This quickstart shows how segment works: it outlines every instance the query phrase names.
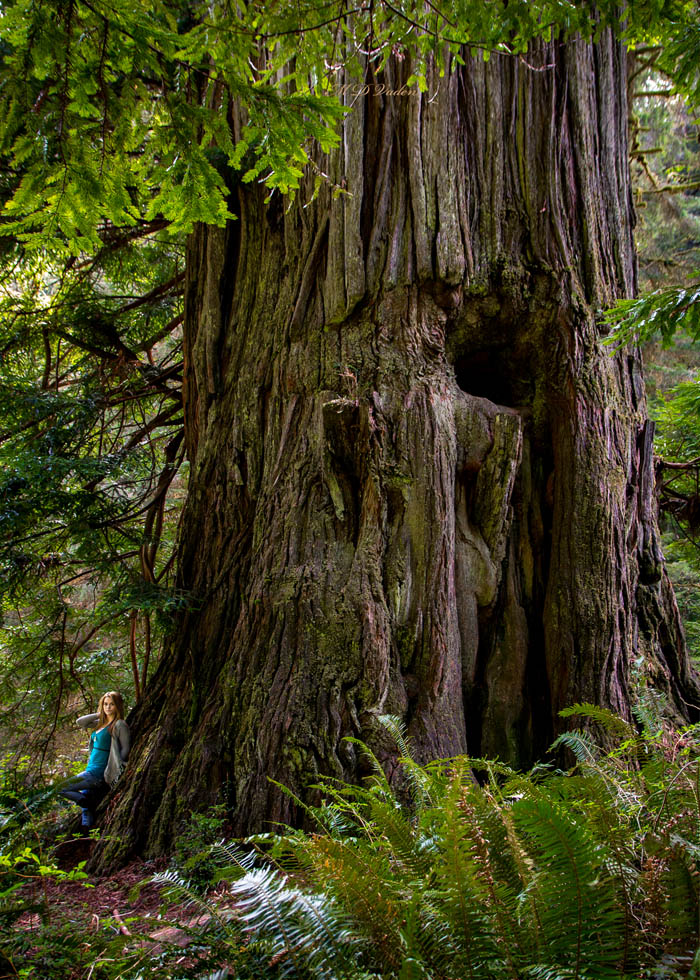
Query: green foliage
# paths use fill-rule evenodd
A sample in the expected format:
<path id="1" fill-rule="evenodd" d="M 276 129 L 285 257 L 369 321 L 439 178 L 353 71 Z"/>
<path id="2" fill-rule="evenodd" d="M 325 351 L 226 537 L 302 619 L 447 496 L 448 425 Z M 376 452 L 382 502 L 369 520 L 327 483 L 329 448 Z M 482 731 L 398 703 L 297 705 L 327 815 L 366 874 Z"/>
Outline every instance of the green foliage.
<path id="1" fill-rule="evenodd" d="M 169 980 L 221 976 L 214 957 L 219 955 L 216 928 L 209 929 L 213 946 L 191 945 L 183 965 L 183 950 L 176 937 L 170 939 L 167 919 L 113 918 L 100 912 L 100 923 L 93 914 L 90 928 L 86 930 L 86 920 L 90 921 L 89 911 L 76 888 L 64 891 L 64 886 L 78 884 L 92 889 L 92 883 L 84 869 L 84 860 L 69 870 L 60 866 L 53 852 L 44 842 L 52 828 L 54 838 L 57 825 L 50 826 L 52 798 L 46 792 L 29 803 L 13 791 L 14 777 L 12 769 L 0 765 L 0 966 L 0 976 L 20 977 L 24 980 L 76 980 L 87 976 L 96 980 L 141 980 L 145 976 Z M 263 980 L 268 974 L 255 969 L 256 959 L 245 957 L 251 969 L 240 973 L 241 980 Z M 165 929 L 165 935 L 154 939 L 150 933 Z M 58 845 L 66 843 L 62 834 L 55 839 Z M 22 821 L 14 819 L 19 811 Z"/>
<path id="2" fill-rule="evenodd" d="M 650 397 L 650 415 L 655 420 L 656 490 L 660 507 L 663 536 L 662 542 L 665 559 L 683 621 L 689 651 L 696 665 L 700 664 L 700 600 L 697 583 L 700 572 L 700 486 L 698 482 L 700 455 L 700 391 L 697 380 L 697 369 L 700 362 L 700 349 L 695 341 L 684 334 L 676 335 L 674 346 L 670 349 L 650 344 L 645 351 L 647 383 Z"/>
<path id="3" fill-rule="evenodd" d="M 646 695 L 639 704 L 642 729 L 589 705 L 576 705 L 567 712 L 605 730 L 606 750 L 584 731 L 571 731 L 559 744 L 576 750 L 577 764 L 569 773 L 541 767 L 526 775 L 489 762 L 462 758 L 419 766 L 406 755 L 402 761 L 414 790 L 412 804 L 402 804 L 379 771 L 360 788 L 332 780 L 320 784 L 325 803 L 307 811 L 316 829 L 258 836 L 239 846 L 221 845 L 215 848 L 224 865 L 208 910 L 222 926 L 220 956 L 237 943 L 243 926 L 250 949 L 265 954 L 282 977 L 478 978 L 620 979 L 662 976 L 680 978 L 699 947 L 698 918 L 700 892 L 700 733 L 695 727 L 672 733 L 663 726 L 657 701 Z M 180 900 L 189 894 L 188 885 L 169 874 L 156 878 Z M 396 721 L 388 721 L 406 752 L 409 748 Z M 202 903 L 199 889 L 191 898 Z"/>
<path id="4" fill-rule="evenodd" d="M 128 918 L 129 936 L 120 934 L 121 923 L 107 919 L 99 930 L 87 933 L 73 922 L 57 920 L 33 929 L 16 928 L 0 947 L 0 965 L 4 970 L 3 976 L 21 978 L 25 980 L 76 980 L 88 977 L 92 980 L 164 980 L 224 980 L 232 975 L 225 969 L 219 969 L 208 947 L 190 945 L 186 957 L 180 944 L 165 941 L 155 942 L 148 934 L 136 931 L 139 924 Z M 239 972 L 237 980 L 273 980 L 274 973 L 263 972 L 262 965 L 259 970 L 252 969 Z M 253 958 L 245 957 L 246 965 Z"/>
<path id="5" fill-rule="evenodd" d="M 271 194 L 314 196 L 328 179 L 325 157 L 338 142 L 338 124 L 348 109 L 343 83 L 380 80 L 390 57 L 407 86 L 420 88 L 471 53 L 519 59 L 535 38 L 597 37 L 608 24 L 634 44 L 655 32 L 667 39 L 684 37 L 696 14 L 691 5 L 671 2 L 629 4 L 622 15 L 617 4 L 582 5 L 565 0 L 374 3 L 336 9 L 319 0 L 274 4 L 189 3 L 184 0 L 90 0 L 12 0 L 0 10 L 0 229 L 5 239 L 0 258 L 0 550 L 3 708 L 0 725 L 31 743 L 41 764 L 71 696 L 90 706 L 100 686 L 125 687 L 129 701 L 139 698 L 150 660 L 171 617 L 197 600 L 175 592 L 171 579 L 177 518 L 185 491 L 176 474 L 183 463 L 180 324 L 184 266 L 182 238 L 199 221 L 222 225 L 230 216 L 230 193 L 237 181 L 265 183 Z"/>
<path id="6" fill-rule="evenodd" d="M 180 381 L 183 260 L 181 244 L 160 226 L 149 225 L 128 239 L 110 243 L 83 264 L 28 257 L 18 265 L 5 256 L 4 277 L 0 277 L 0 346 L 3 352 L 0 402 L 0 681 L 3 691 L 0 722 L 8 746 L 23 740 L 41 764 L 55 732 L 61 729 L 66 700 L 77 695 L 85 707 L 93 710 L 97 692 L 108 687 L 123 689 L 130 703 L 147 673 L 150 648 L 156 648 L 163 630 L 188 598 L 174 591 L 170 581 L 175 532 L 183 490 L 177 476 L 184 459 Z"/>
<path id="7" fill-rule="evenodd" d="M 700 291 L 697 280 L 700 263 L 700 163 L 696 119 L 698 93 L 674 63 L 679 51 L 673 38 L 682 37 L 692 45 L 697 43 L 698 29 L 685 30 L 676 19 L 660 31 L 648 33 L 648 45 L 632 53 L 630 80 L 633 97 L 631 130 L 633 182 L 638 219 L 635 235 L 639 256 L 641 297 L 623 301 L 606 316 L 611 332 L 607 342 L 617 347 L 629 343 L 643 343 L 650 416 L 655 420 L 656 487 L 660 510 L 666 567 L 678 598 L 690 654 L 697 662 L 700 655 L 699 610 L 696 581 L 700 572 L 700 497 L 698 481 L 700 446 L 697 383 L 697 370 L 700 359 L 697 343 L 700 332 Z"/>
<path id="8" fill-rule="evenodd" d="M 36 794 L 33 802 L 25 799 L 16 779 L 16 768 L 3 759 L 0 763 L 0 937 L 0 966 L 6 967 L 13 962 L 18 949 L 13 940 L 18 923 L 22 918 L 41 923 L 50 931 L 52 915 L 51 903 L 47 884 L 59 882 L 77 882 L 88 885 L 83 861 L 71 869 L 60 868 L 44 840 L 44 814 L 47 808 L 48 797 L 46 793 Z M 58 964 L 55 976 L 65 975 Z M 23 941 L 17 931 L 20 947 Z M 60 952 L 56 957 L 59 965 L 61 958 Z M 31 975 L 41 976 L 40 972 Z"/>
<path id="9" fill-rule="evenodd" d="M 700 591 L 698 585 L 697 542 L 684 535 L 668 534 L 664 542 L 664 552 L 683 623 L 689 653 L 696 670 L 700 670 Z"/>
<path id="10" fill-rule="evenodd" d="M 0 853 L 0 901 L 6 902 L 10 896 L 20 888 L 24 888 L 28 881 L 39 880 L 48 877 L 56 879 L 83 880 L 88 877 L 83 870 L 84 862 L 76 868 L 69 871 L 62 870 L 52 863 L 46 863 L 45 858 L 38 854 L 28 845 L 10 854 Z"/>
<path id="11" fill-rule="evenodd" d="M 628 34 L 631 49 L 631 80 L 633 91 L 632 166 L 641 224 L 636 233 L 643 273 L 660 287 L 635 299 L 622 300 L 605 317 L 613 332 L 608 342 L 616 346 L 658 338 L 669 347 L 680 332 L 696 339 L 700 334 L 700 285 L 697 281 L 697 244 L 700 228 L 697 192 L 700 167 L 693 115 L 700 105 L 700 40 L 697 5 L 683 2 L 666 5 L 661 18 L 652 4 L 633 5 Z"/>
<path id="12" fill-rule="evenodd" d="M 696 278 L 695 271 L 700 264 L 700 200 L 698 193 L 700 174 L 700 151 L 692 110 L 681 96 L 674 94 L 670 80 L 656 68 L 658 53 L 635 57 L 632 84 L 634 90 L 631 142 L 632 155 L 631 166 L 637 214 L 635 236 L 640 268 L 640 288 L 643 293 L 655 289 L 682 288 Z"/>
<path id="13" fill-rule="evenodd" d="M 696 341 L 700 338 L 700 285 L 687 288 L 671 288 L 652 292 L 636 299 L 620 300 L 616 306 L 606 314 L 606 320 L 612 328 L 611 336 L 607 342 L 622 345 L 632 342 L 642 342 L 660 336 L 665 347 L 673 344 L 676 333 L 682 330 Z"/>
<path id="14" fill-rule="evenodd" d="M 426 65 L 430 57 L 444 73 L 449 52 L 461 62 L 464 50 L 518 57 L 536 37 L 596 37 L 608 23 L 633 41 L 648 34 L 650 24 L 676 45 L 671 56 L 684 86 L 694 86 L 690 67 L 694 9 L 688 3 L 629 3 L 623 15 L 613 3 L 598 3 L 595 16 L 589 6 L 561 0 L 477 3 L 473 0 L 363 4 L 334 10 L 318 0 L 278 4 L 253 3 L 235 7 L 223 2 L 197 5 L 178 0 L 119 0 L 119 4 L 79 0 L 15 0 L 3 6 L 0 21 L 0 156 L 4 158 L 5 231 L 29 246 L 77 256 L 98 248 L 108 227 L 128 228 L 159 216 L 169 222 L 174 232 L 189 232 L 197 220 L 221 225 L 230 217 L 225 176 L 216 164 L 217 154 L 246 181 L 259 180 L 284 195 L 299 188 L 313 144 L 326 153 L 338 142 L 337 124 L 346 110 L 337 97 L 341 67 L 357 80 L 382 71 L 391 54 L 410 55 L 412 69 L 406 84 L 426 88 Z"/>
<path id="15" fill-rule="evenodd" d="M 630 2 L 619 25 L 620 5 L 540 2 L 381 3 L 334 9 L 321 2 L 240 5 L 130 0 L 10 0 L 0 12 L 0 194 L 3 234 L 0 310 L 0 556 L 4 644 L 0 657 L 5 728 L 29 737 L 28 720 L 38 719 L 34 744 L 45 747 L 69 695 L 92 701 L 96 684 L 123 687 L 137 623 L 154 645 L 169 614 L 195 600 L 176 593 L 169 580 L 180 499 L 181 347 L 182 236 L 198 221 L 222 225 L 230 216 L 230 189 L 237 180 L 264 183 L 272 194 L 311 193 L 303 175 L 337 144 L 337 124 L 346 111 L 337 95 L 343 78 L 379 78 L 392 53 L 407 61 L 407 84 L 426 89 L 430 59 L 441 73 L 466 55 L 520 57 L 534 38 L 597 36 L 607 23 L 624 32 L 629 44 L 663 44 L 659 64 L 684 92 L 697 96 L 696 6 L 678 2 Z M 697 734 L 637 733 L 578 705 L 619 744 L 604 754 L 591 734 L 571 733 L 562 741 L 579 760 L 575 771 L 525 774 L 465 759 L 419 767 L 395 724 L 413 804 L 404 808 L 380 771 L 362 788 L 323 783 L 327 804 L 309 812 L 319 830 L 256 839 L 260 864 L 228 849 L 230 893 L 241 917 L 234 925 L 218 914 L 205 939 L 241 976 L 548 977 L 635 977 L 658 962 L 664 947 L 697 949 Z M 175 976 L 172 957 L 125 951 L 123 941 L 99 939 L 86 959 L 71 928 L 61 926 L 30 938 L 18 932 L 15 953 L 25 941 L 23 976 L 69 976 L 78 961 L 92 977 Z M 659 332 L 667 341 L 681 324 L 697 337 L 697 289 L 661 292 L 611 316 L 617 341 Z M 213 866 L 200 855 L 222 819 L 215 815 L 194 823 L 181 843 L 180 871 L 195 882 L 178 886 L 197 897 Z M 25 844 L 8 857 L 7 875 L 35 869 L 41 857 Z"/>
<path id="16" fill-rule="evenodd" d="M 574 751 L 578 761 L 568 772 L 542 766 L 525 775 L 491 761 L 460 758 L 420 766 L 405 754 L 403 786 L 414 786 L 411 801 L 402 803 L 379 771 L 359 787 L 332 780 L 321 783 L 323 803 L 306 811 L 314 828 L 259 835 L 244 842 L 213 844 L 202 861 L 202 846 L 221 830 L 221 813 L 215 810 L 188 828 L 180 844 L 180 866 L 154 876 L 176 916 L 175 925 L 190 938 L 185 963 L 176 939 L 155 943 L 136 921 L 128 920 L 129 937 L 102 930 L 86 946 L 74 928 L 55 919 L 34 932 L 15 925 L 4 945 L 5 954 L 27 978 L 74 978 L 68 963 L 104 980 L 134 980 L 138 977 L 236 977 L 240 980 L 414 978 L 546 978 L 550 980 L 681 979 L 700 948 L 700 732 L 697 726 L 676 731 L 664 727 L 659 700 L 645 694 L 638 706 L 638 727 L 589 705 L 575 705 L 565 713 L 605 732 L 605 749 L 587 730 L 571 731 L 559 742 Z M 407 753 L 411 747 L 396 720 L 385 720 Z M 55 972 L 45 972 L 53 956 Z M 208 874 L 209 892 L 201 887 Z"/>
<path id="17" fill-rule="evenodd" d="M 179 878 L 186 879 L 191 889 L 205 889 L 209 886 L 217 868 L 216 860 L 211 853 L 212 846 L 224 836 L 226 821 L 225 806 L 220 804 L 211 808 L 205 813 L 192 813 L 188 822 L 176 837 L 171 858 L 171 868 Z"/>
<path id="18" fill-rule="evenodd" d="M 662 41 L 662 50 L 659 56 L 658 65 L 673 81 L 675 90 L 687 98 L 691 105 L 700 107 L 700 38 L 697 28 L 697 9 L 693 3 L 676 4 L 677 15 L 671 22 L 664 25 L 656 34 L 656 39 Z"/>
<path id="19" fill-rule="evenodd" d="M 318 99 L 308 88 L 284 94 L 267 81 L 272 69 L 255 70 L 260 29 L 281 30 L 286 24 L 273 14 L 258 25 L 255 15 L 245 24 L 224 5 L 213 5 L 197 23 L 197 10 L 187 3 L 120 0 L 120 4 L 19 0 L 3 6 L 0 30 L 3 39 L 2 62 L 0 152 L 6 158 L 11 189 L 5 206 L 6 231 L 26 243 L 78 255 L 100 246 L 105 227 L 132 227 L 157 215 L 172 223 L 173 232 L 189 231 L 197 220 L 223 224 L 229 217 L 224 178 L 210 160 L 209 149 L 215 143 L 233 167 L 240 167 L 247 148 L 253 146 L 256 163 L 244 173 L 249 180 L 265 169 L 267 183 L 284 191 L 297 183 L 306 154 L 301 148 L 309 134 L 327 148 L 337 140 L 331 128 L 342 112 L 337 104 Z M 232 97 L 247 115 L 241 141 L 234 148 L 227 119 Z"/>

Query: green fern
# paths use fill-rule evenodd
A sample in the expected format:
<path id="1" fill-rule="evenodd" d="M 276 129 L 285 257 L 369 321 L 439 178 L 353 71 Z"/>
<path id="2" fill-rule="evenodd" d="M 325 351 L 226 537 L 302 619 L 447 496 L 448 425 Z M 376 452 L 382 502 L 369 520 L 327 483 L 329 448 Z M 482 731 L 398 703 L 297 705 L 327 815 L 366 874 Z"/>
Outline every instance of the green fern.
<path id="1" fill-rule="evenodd" d="M 611 734 L 623 738 L 633 738 L 636 734 L 635 729 L 626 721 L 608 709 L 589 703 L 577 703 L 568 708 L 562 709 L 559 713 L 561 718 L 582 717 L 598 724 L 602 729 Z"/>
<path id="2" fill-rule="evenodd" d="M 414 808 L 419 811 L 423 807 L 431 802 L 432 779 L 428 769 L 417 764 L 413 759 L 405 725 L 398 717 L 387 715 L 381 715 L 378 720 L 393 738 L 399 751 L 399 757 L 402 764 L 402 772 L 410 789 Z"/>
<path id="3" fill-rule="evenodd" d="M 231 886 L 230 895 L 235 904 L 238 920 L 245 928 L 265 937 L 268 951 L 272 959 L 278 962 L 282 975 L 300 977 L 308 974 L 329 980 L 348 975 L 351 968 L 353 954 L 358 945 L 358 939 L 330 897 L 319 893 L 310 893 L 294 886 L 273 868 L 257 868 Z"/>
<path id="4" fill-rule="evenodd" d="M 547 901 L 540 903 L 539 914 L 544 940 L 544 965 L 553 965 L 572 971 L 573 977 L 620 978 L 619 959 L 623 936 L 623 923 L 620 911 L 618 890 L 608 870 L 608 855 L 604 846 L 588 826 L 557 802 L 543 796 L 518 801 L 513 808 L 515 825 L 528 842 L 528 849 L 546 884 Z"/>
<path id="5" fill-rule="evenodd" d="M 154 875 L 149 882 L 161 887 L 165 898 L 172 902 L 176 902 L 187 908 L 196 908 L 199 913 L 218 919 L 219 918 L 215 905 L 206 897 L 202 895 L 198 888 L 185 878 L 176 869 L 168 869 Z"/>
<path id="6" fill-rule="evenodd" d="M 224 901 L 233 906 L 236 922 L 284 976 L 358 979 L 371 975 L 394 980 L 526 980 L 637 980 L 672 948 L 682 957 L 698 946 L 698 889 L 700 861 L 699 748 L 696 729 L 674 734 L 660 727 L 654 705 L 647 704 L 648 719 L 642 731 L 584 704 L 569 713 L 588 717 L 614 736 L 615 748 L 604 750 L 589 733 L 569 732 L 560 742 L 577 751 L 577 765 L 569 773 L 541 766 L 526 774 L 489 761 L 463 758 L 417 766 L 401 728 L 387 723 L 403 755 L 401 766 L 411 769 L 412 803 L 402 804 L 379 767 L 361 787 L 330 779 L 319 784 L 325 803 L 306 812 L 317 823 L 315 832 L 295 830 L 249 838 L 245 846 L 218 845 L 218 852 L 227 866 L 218 879 L 231 881 Z M 484 786 L 474 781 L 474 770 L 485 773 Z"/>

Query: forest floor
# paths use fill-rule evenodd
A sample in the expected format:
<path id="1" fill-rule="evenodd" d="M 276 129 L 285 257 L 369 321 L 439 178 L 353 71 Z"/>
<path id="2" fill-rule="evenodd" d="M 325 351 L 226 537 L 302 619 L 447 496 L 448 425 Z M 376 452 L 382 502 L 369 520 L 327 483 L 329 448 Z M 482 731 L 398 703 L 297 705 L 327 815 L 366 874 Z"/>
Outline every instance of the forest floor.
<path id="1" fill-rule="evenodd" d="M 12 924 L 14 933 L 23 935 L 23 955 L 12 964 L 15 970 L 30 962 L 50 957 L 47 935 L 69 935 L 80 938 L 75 947 L 75 972 L 62 970 L 59 976 L 84 977 L 90 959 L 107 963 L 107 942 L 127 960 L 152 962 L 166 959 L 171 969 L 182 970 L 194 962 L 186 948 L 201 939 L 212 917 L 189 905 L 166 900 L 162 887 L 150 881 L 153 875 L 167 866 L 164 858 L 161 862 L 136 860 L 112 875 L 100 877 L 88 875 L 82 880 L 68 880 L 49 876 L 34 879 L 21 889 L 19 897 L 25 901 L 28 909 Z M 57 867 L 69 872 L 88 860 L 96 842 L 88 836 L 68 838 L 56 847 L 53 858 Z M 0 978 L 16 976 L 20 973 L 0 970 Z M 45 977 L 43 972 L 30 972 L 30 977 Z"/>
<path id="2" fill-rule="evenodd" d="M 99 878 L 90 876 L 82 880 L 60 880 L 49 876 L 34 880 L 24 888 L 22 897 L 41 903 L 50 910 L 50 917 L 57 922 L 66 921 L 78 926 L 82 923 L 87 933 L 97 931 L 108 919 L 120 928 L 141 932 L 157 927 L 162 918 L 163 895 L 160 888 L 148 882 L 149 877 L 162 867 L 152 862 L 135 861 L 112 875 Z M 56 847 L 55 859 L 57 866 L 67 871 L 89 859 L 94 842 L 91 838 L 83 837 L 68 840 Z M 41 927 L 41 920 L 38 913 L 30 911 L 17 920 L 16 927 L 23 930 Z"/>

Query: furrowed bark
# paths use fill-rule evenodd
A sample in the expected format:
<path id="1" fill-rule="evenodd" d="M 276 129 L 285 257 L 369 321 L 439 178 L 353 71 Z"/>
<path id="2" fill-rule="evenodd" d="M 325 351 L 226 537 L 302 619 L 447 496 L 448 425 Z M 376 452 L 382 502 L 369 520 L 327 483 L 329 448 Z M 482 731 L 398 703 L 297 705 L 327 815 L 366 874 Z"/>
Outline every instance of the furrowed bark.
<path id="1" fill-rule="evenodd" d="M 405 719 L 419 760 L 469 751 L 527 764 L 542 754 L 561 725 L 557 712 L 576 701 L 591 701 L 629 716 L 635 670 L 664 692 L 677 718 L 696 716 L 699 690 L 686 658 L 677 610 L 663 566 L 653 503 L 653 459 L 638 352 L 605 349 L 598 312 L 636 288 L 627 151 L 624 50 L 606 34 L 600 44 L 538 44 L 524 60 L 496 56 L 430 79 L 429 93 L 358 98 L 346 122 L 341 147 L 322 167 L 349 192 L 334 199 L 328 187 L 306 208 L 303 192 L 292 208 L 246 184 L 232 190 L 239 219 L 225 229 L 199 228 L 189 243 L 185 327 L 185 410 L 191 479 L 180 547 L 179 582 L 196 600 L 172 636 L 133 724 L 138 742 L 100 861 L 106 866 L 136 849 L 159 854 L 192 809 L 225 798 L 237 834 L 301 817 L 278 782 L 305 797 L 318 775 L 360 779 L 368 764 L 346 736 L 363 738 L 391 772 L 396 752 L 378 719 L 387 712 Z M 383 83 L 399 90 L 410 68 L 390 62 Z"/>

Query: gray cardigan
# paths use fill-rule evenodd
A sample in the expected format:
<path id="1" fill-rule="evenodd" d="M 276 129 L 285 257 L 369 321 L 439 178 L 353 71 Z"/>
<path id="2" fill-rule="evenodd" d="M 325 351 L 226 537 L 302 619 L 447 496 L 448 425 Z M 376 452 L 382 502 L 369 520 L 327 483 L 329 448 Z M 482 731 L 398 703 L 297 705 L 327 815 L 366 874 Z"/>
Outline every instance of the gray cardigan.
<path id="1" fill-rule="evenodd" d="M 112 726 L 110 751 L 108 760 L 103 776 L 109 786 L 113 788 L 116 784 L 123 770 L 129 755 L 131 744 L 131 738 L 128 724 L 122 719 L 117 719 Z M 77 724 L 84 728 L 95 728 L 99 722 L 99 714 L 95 713 L 82 716 L 77 719 Z"/>

